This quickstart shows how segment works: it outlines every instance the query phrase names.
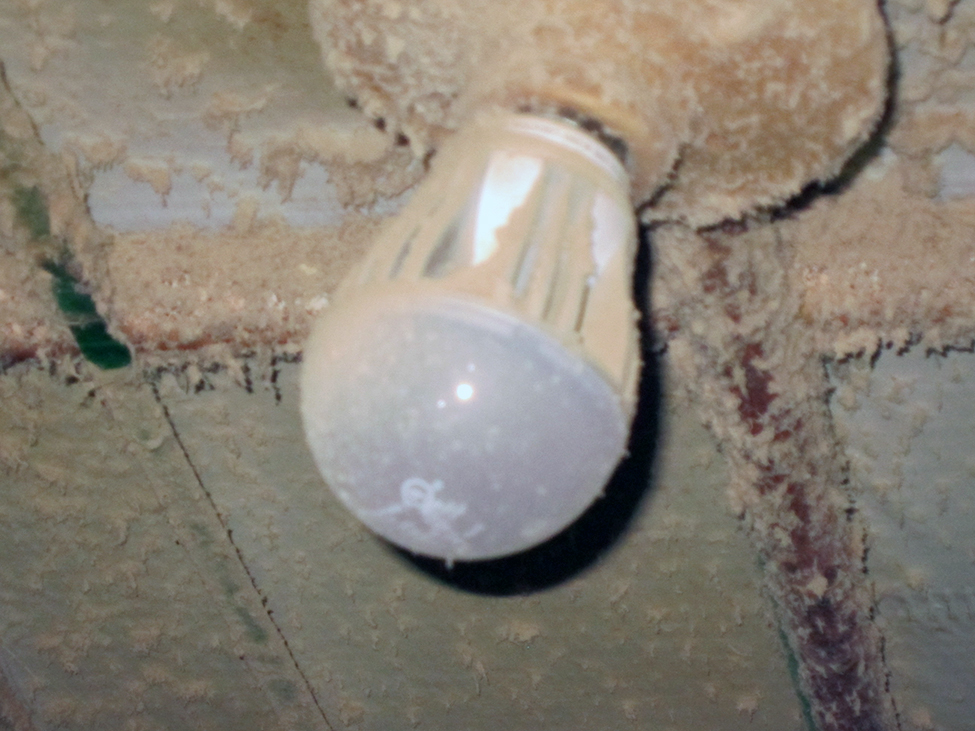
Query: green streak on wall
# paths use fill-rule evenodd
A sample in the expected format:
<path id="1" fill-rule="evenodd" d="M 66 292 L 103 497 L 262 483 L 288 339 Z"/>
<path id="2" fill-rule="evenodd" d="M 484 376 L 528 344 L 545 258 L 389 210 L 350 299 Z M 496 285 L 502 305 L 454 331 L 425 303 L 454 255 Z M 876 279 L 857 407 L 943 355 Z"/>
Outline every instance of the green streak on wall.
<path id="1" fill-rule="evenodd" d="M 121 368 L 131 364 L 131 354 L 126 346 L 113 338 L 108 332 L 107 325 L 97 311 L 92 297 L 82 289 L 81 285 L 62 263 L 46 262 L 43 266 L 52 276 L 52 291 L 59 308 L 67 317 L 69 327 L 83 356 L 98 367 L 106 370 Z"/>
<path id="2" fill-rule="evenodd" d="M 44 239 L 50 236 L 50 220 L 47 206 L 40 188 L 36 185 L 29 188 L 22 186 L 15 186 L 12 196 L 12 200 L 19 219 L 27 229 L 32 239 L 36 241 Z"/>

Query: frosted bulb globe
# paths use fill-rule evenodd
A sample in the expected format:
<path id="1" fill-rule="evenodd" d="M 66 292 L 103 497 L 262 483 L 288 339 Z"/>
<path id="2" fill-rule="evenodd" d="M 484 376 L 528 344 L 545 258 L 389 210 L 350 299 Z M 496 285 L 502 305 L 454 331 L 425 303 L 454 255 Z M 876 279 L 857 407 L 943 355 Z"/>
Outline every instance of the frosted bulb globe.
<path id="1" fill-rule="evenodd" d="M 305 347 L 302 377 L 302 412 L 306 435 L 318 468 L 339 499 L 374 532 L 411 552 L 453 560 L 479 560 L 516 553 L 550 538 L 571 523 L 598 497 L 626 447 L 640 365 L 634 309 L 629 297 L 635 230 L 624 169 L 605 147 L 569 122 L 512 114 L 482 118 L 454 137 L 438 155 L 432 173 L 336 293 Z"/>

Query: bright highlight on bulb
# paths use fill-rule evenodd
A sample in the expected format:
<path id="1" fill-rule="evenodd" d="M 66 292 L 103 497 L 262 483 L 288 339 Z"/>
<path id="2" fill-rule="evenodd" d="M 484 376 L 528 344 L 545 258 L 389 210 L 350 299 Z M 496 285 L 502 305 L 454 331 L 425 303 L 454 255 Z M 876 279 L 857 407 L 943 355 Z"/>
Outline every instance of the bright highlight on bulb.
<path id="1" fill-rule="evenodd" d="M 478 560 L 513 554 L 550 538 L 576 519 L 599 495 L 626 447 L 639 369 L 635 312 L 629 297 L 635 230 L 626 175 L 615 157 L 595 139 L 565 121 L 511 114 L 480 119 L 438 152 L 431 174 L 336 293 L 305 347 L 302 380 L 302 412 L 309 446 L 327 484 L 353 513 L 380 536 L 413 552 L 453 560 Z"/>

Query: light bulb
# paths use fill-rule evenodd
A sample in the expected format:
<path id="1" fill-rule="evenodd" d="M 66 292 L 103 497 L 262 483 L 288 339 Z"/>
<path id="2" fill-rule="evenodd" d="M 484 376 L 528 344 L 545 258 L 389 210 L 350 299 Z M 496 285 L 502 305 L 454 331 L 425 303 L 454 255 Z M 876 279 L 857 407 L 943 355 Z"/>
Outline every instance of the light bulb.
<path id="1" fill-rule="evenodd" d="M 626 448 L 640 367 L 636 314 L 630 295 L 636 234 L 625 169 L 605 145 L 568 121 L 523 114 L 496 114 L 480 118 L 448 140 L 434 160 L 431 172 L 402 211 L 381 234 L 368 255 L 339 287 L 305 345 L 301 386 L 306 437 L 319 470 L 339 499 L 373 531 L 410 552 L 452 560 L 479 560 L 509 555 L 543 542 L 570 524 L 597 498 Z"/>

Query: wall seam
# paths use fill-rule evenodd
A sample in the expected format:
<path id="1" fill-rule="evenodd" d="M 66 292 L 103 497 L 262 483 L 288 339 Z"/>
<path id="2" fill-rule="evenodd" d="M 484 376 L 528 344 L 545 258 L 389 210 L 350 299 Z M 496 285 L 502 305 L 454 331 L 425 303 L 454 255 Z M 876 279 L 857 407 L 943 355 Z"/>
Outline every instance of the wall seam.
<path id="1" fill-rule="evenodd" d="M 233 539 L 233 531 L 227 524 L 211 493 L 207 488 L 187 449 L 180 436 L 175 423 L 159 391 L 158 382 L 150 377 L 149 382 L 153 395 L 188 466 L 226 535 L 227 539 L 234 550 L 238 561 L 257 595 L 268 619 L 282 643 L 296 671 L 301 678 L 321 717 L 329 731 L 334 729 L 327 716 L 309 679 L 301 667 L 283 631 L 267 607 L 268 602 L 246 562 L 240 548 Z"/>

